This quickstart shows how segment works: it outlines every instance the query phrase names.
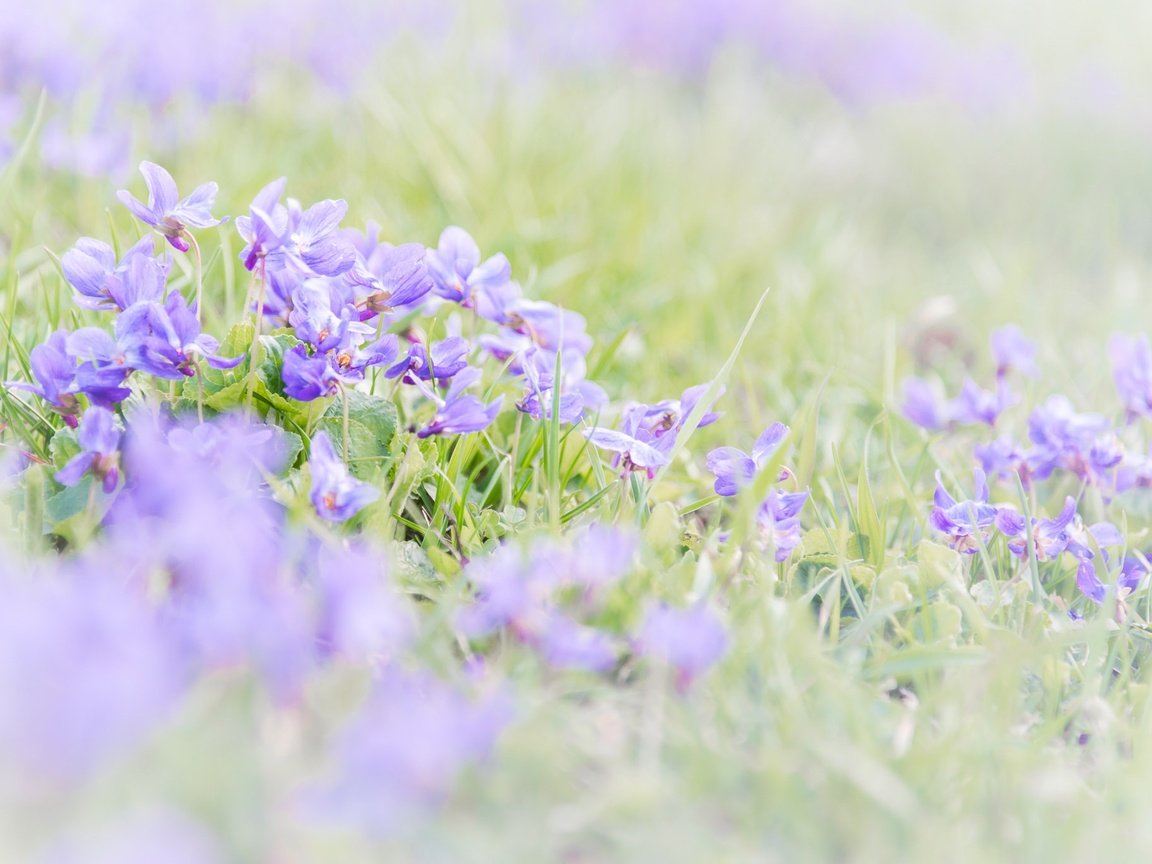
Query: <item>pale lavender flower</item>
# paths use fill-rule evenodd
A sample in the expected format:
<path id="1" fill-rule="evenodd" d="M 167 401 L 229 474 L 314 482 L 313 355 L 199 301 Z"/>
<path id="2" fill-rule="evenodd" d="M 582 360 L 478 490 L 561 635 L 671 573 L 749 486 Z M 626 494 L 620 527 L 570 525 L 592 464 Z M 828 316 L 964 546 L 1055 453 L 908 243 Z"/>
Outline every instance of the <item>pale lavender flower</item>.
<path id="1" fill-rule="evenodd" d="M 336 761 L 334 779 L 305 791 L 302 802 L 306 812 L 314 818 L 377 834 L 385 834 L 440 803 L 449 795 L 460 772 L 487 757 L 499 734 L 511 718 L 511 704 L 502 691 L 476 698 L 427 674 L 412 674 L 389 668 L 382 673 L 366 703 L 340 733 L 333 747 Z"/>
<path id="2" fill-rule="evenodd" d="M 143 204 L 125 189 L 117 193 L 118 198 L 141 221 L 157 229 L 172 246 L 182 251 L 188 251 L 187 229 L 212 227 L 221 224 L 222 220 L 215 219 L 210 212 L 218 190 L 218 185 L 214 182 L 206 183 L 196 188 L 190 196 L 179 200 L 175 181 L 165 169 L 154 163 L 145 161 L 140 164 L 140 172 L 144 176 L 148 192 L 148 204 Z"/>
<path id="3" fill-rule="evenodd" d="M 1001 378 L 1012 371 L 1017 371 L 1029 377 L 1036 377 L 1040 374 L 1035 362 L 1036 352 L 1036 344 L 1025 337 L 1021 329 L 1015 325 L 1008 325 L 993 332 L 991 337 L 993 354 L 997 364 L 996 377 Z"/>
<path id="4" fill-rule="evenodd" d="M 734 496 L 739 489 L 752 481 L 756 474 L 774 454 L 790 431 L 786 425 L 778 422 L 769 426 L 757 439 L 750 454 L 733 447 L 723 447 L 712 450 L 708 455 L 706 463 L 707 469 L 715 475 L 714 489 L 717 494 L 723 496 Z"/>
<path id="5" fill-rule="evenodd" d="M 1152 351 L 1147 336 L 1131 337 L 1117 334 L 1109 341 L 1109 351 L 1116 388 L 1130 420 L 1140 416 L 1147 417 L 1152 416 Z"/>
<path id="6" fill-rule="evenodd" d="M 636 643 L 640 653 L 663 661 L 675 670 L 678 685 L 682 690 L 687 688 L 704 672 L 722 658 L 728 647 L 727 633 L 719 617 L 703 604 L 686 609 L 676 609 L 664 604 L 649 607 Z"/>
<path id="7" fill-rule="evenodd" d="M 786 493 L 773 488 L 757 510 L 757 523 L 761 533 L 774 551 L 774 559 L 778 562 L 786 561 L 802 539 L 802 529 L 799 514 L 809 497 L 809 491 Z"/>
<path id="8" fill-rule="evenodd" d="M 434 285 L 433 291 L 440 297 L 457 302 L 468 301 L 475 289 L 498 289 L 507 283 L 510 277 L 511 268 L 507 258 L 501 252 L 482 262 L 479 249 L 472 237 L 462 228 L 451 226 L 442 231 L 437 249 L 428 251 L 426 260 Z"/>
<path id="9" fill-rule="evenodd" d="M 252 271 L 270 255 L 280 250 L 287 238 L 289 223 L 288 210 L 280 201 L 288 179 L 281 177 L 266 185 L 257 195 L 250 207 L 249 216 L 241 216 L 236 219 L 237 230 L 247 244 L 240 256 L 247 270 Z"/>

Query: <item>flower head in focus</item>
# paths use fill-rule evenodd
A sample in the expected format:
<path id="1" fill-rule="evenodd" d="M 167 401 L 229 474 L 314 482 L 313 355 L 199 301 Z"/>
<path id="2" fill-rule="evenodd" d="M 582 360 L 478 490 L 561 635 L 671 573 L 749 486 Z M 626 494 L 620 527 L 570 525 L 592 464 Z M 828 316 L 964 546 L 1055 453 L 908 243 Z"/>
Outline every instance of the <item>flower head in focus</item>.
<path id="1" fill-rule="evenodd" d="M 212 227 L 221 224 L 223 220 L 215 219 L 210 212 L 218 190 L 218 185 L 214 182 L 203 183 L 184 199 L 179 199 L 176 184 L 169 172 L 155 163 L 145 161 L 140 164 L 140 172 L 144 177 L 148 192 L 148 203 L 144 204 L 126 190 L 120 190 L 116 196 L 138 219 L 159 231 L 173 247 L 181 251 L 189 251 L 187 229 Z"/>

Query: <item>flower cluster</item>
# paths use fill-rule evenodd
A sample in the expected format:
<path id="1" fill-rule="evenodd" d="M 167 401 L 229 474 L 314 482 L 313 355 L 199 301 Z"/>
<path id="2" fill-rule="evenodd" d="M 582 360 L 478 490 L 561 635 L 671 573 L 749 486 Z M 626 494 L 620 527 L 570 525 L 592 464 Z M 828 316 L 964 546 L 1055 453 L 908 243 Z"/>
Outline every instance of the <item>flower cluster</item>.
<path id="1" fill-rule="evenodd" d="M 707 458 L 707 468 L 715 475 L 714 490 L 722 497 L 736 496 L 741 489 L 752 484 L 758 474 L 774 457 L 790 434 L 790 428 L 778 422 L 769 426 L 754 443 L 751 454 L 734 447 L 721 447 L 710 452 Z M 808 491 L 785 492 L 773 486 L 759 505 L 756 515 L 757 523 L 764 546 L 772 550 L 776 562 L 785 562 L 800 543 L 802 530 L 799 514 L 809 497 Z M 791 470 L 782 467 L 776 480 L 783 481 L 792 477 Z"/>

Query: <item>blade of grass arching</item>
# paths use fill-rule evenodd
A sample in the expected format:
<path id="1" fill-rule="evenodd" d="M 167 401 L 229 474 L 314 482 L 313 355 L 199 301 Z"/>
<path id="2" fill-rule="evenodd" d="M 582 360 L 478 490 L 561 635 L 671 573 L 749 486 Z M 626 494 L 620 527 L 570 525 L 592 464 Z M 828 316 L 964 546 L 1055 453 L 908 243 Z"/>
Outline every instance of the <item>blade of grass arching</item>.
<path id="1" fill-rule="evenodd" d="M 721 500 L 723 496 L 713 494 L 690 503 L 679 509 L 679 514 L 681 517 L 697 511 L 716 502 Z"/>
<path id="2" fill-rule="evenodd" d="M 589 380 L 595 380 L 605 371 L 619 350 L 625 340 L 632 331 L 632 327 L 626 327 L 598 353 L 596 360 L 588 374 Z"/>
<path id="3" fill-rule="evenodd" d="M 615 487 L 615 483 L 611 485 L 600 488 L 587 499 L 564 513 L 561 518 L 561 522 L 565 524 L 593 507 L 603 499 Z"/>
<path id="4" fill-rule="evenodd" d="M 718 397 L 722 386 L 736 361 L 768 297 L 769 291 L 765 290 L 761 295 L 728 357 L 717 373 L 710 381 L 706 389 L 684 422 L 668 455 L 667 462 L 657 473 L 651 486 L 658 485 L 674 462 L 676 457 L 695 433 L 701 420 Z"/>

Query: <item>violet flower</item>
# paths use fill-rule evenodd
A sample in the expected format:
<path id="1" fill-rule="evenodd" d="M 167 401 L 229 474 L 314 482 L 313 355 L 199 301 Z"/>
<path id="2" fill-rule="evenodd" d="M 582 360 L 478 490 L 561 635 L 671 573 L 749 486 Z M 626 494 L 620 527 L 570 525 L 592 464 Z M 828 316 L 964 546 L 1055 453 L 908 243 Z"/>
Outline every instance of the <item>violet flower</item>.
<path id="1" fill-rule="evenodd" d="M 997 518 L 998 509 L 988 503 L 989 491 L 984 472 L 978 468 L 975 474 L 975 498 L 958 503 L 944 488 L 940 472 L 936 474 L 937 484 L 934 496 L 934 507 L 929 518 L 932 527 L 946 535 L 952 548 L 967 554 L 975 554 L 982 544 L 986 543 Z"/>
<path id="2" fill-rule="evenodd" d="M 1037 351 L 1035 343 L 1025 337 L 1021 329 L 1015 325 L 1008 325 L 994 331 L 991 336 L 992 352 L 997 364 L 996 377 L 1002 378 L 1011 371 L 1018 371 L 1026 376 L 1035 378 L 1040 374 L 1035 361 Z"/>
<path id="3" fill-rule="evenodd" d="M 249 216 L 236 217 L 237 231 L 247 244 L 239 255 L 247 270 L 253 271 L 257 265 L 282 247 L 286 239 L 289 217 L 287 208 L 278 202 L 288 181 L 283 176 L 265 186 L 251 203 Z"/>
<path id="4" fill-rule="evenodd" d="M 313 437 L 309 462 L 312 475 L 311 501 L 318 516 L 331 522 L 341 522 L 350 518 L 379 497 L 379 490 L 370 484 L 358 480 L 351 476 L 344 462 L 337 456 L 326 432 L 320 431 Z"/>
<path id="5" fill-rule="evenodd" d="M 201 333 L 200 323 L 181 295 L 176 292 L 170 294 L 163 306 L 154 302 L 137 303 L 122 313 L 116 322 L 116 341 L 122 346 L 131 367 L 165 379 L 175 380 L 194 375 L 198 356 L 202 357 L 212 366 L 219 369 L 233 368 L 244 360 L 244 354 L 234 358 L 223 358 L 215 354 L 220 344 L 213 336 Z"/>
<path id="6" fill-rule="evenodd" d="M 326 355 L 309 355 L 304 344 L 299 344 L 294 346 L 284 354 L 281 373 L 285 393 L 291 398 L 304 402 L 336 395 L 339 391 L 340 377 L 332 367 Z"/>
<path id="7" fill-rule="evenodd" d="M 414 383 L 415 379 L 430 381 L 434 378 L 441 385 L 467 367 L 468 341 L 458 336 L 453 336 L 432 344 L 430 352 L 422 343 L 413 343 L 410 347 L 407 355 L 384 372 L 386 378 L 392 379 L 402 376 L 407 383 Z"/>
<path id="8" fill-rule="evenodd" d="M 116 488 L 120 473 L 120 457 L 119 448 L 121 433 L 116 427 L 113 413 L 103 408 L 92 406 L 80 420 L 77 436 L 81 449 L 55 476 L 57 481 L 66 486 L 78 485 L 85 474 L 91 473 L 95 480 L 101 483 L 105 493 L 111 493 Z"/>
<path id="9" fill-rule="evenodd" d="M 722 658 L 727 649 L 728 641 L 724 627 L 717 615 L 702 604 L 688 609 L 675 609 L 663 603 L 649 608 L 636 641 L 640 653 L 663 661 L 675 670 L 679 689 L 685 690 L 704 672 Z"/>
<path id="10" fill-rule="evenodd" d="M 1121 599 L 1135 591 L 1149 571 L 1147 565 L 1140 559 L 1134 556 L 1124 556 L 1116 573 L 1115 589 L 1117 597 Z M 1107 593 L 1107 588 L 1097 574 L 1094 561 L 1089 558 L 1081 558 L 1078 563 L 1076 581 L 1078 589 L 1095 604 L 1102 605 Z M 1104 559 L 1106 568 L 1108 560 L 1106 554 Z"/>
<path id="11" fill-rule="evenodd" d="M 148 204 L 143 204 L 126 190 L 120 190 L 116 196 L 141 221 L 157 229 L 173 247 L 181 251 L 188 251 L 187 229 L 212 227 L 221 224 L 223 220 L 214 219 L 210 212 L 219 187 L 215 182 L 206 183 L 196 188 L 190 196 L 179 200 L 177 188 L 171 175 L 163 167 L 148 161 L 140 163 L 139 169 L 145 180 L 148 191 Z"/>
<path id="12" fill-rule="evenodd" d="M 1152 417 L 1152 351 L 1147 336 L 1131 337 L 1117 334 L 1109 341 L 1109 353 L 1116 388 L 1130 420 L 1140 416 Z"/>
<path id="13" fill-rule="evenodd" d="M 503 395 L 486 405 L 481 400 L 464 392 L 469 387 L 478 381 L 481 375 L 480 370 L 470 367 L 456 375 L 445 399 L 428 425 L 417 432 L 418 437 L 425 438 L 432 435 L 455 434 L 464 434 L 483 430 L 494 421 L 503 402 Z"/>
<path id="14" fill-rule="evenodd" d="M 338 225 L 347 211 L 348 204 L 342 200 L 326 199 L 315 204 L 300 213 L 294 201 L 290 200 L 287 235 L 282 244 L 283 251 L 292 262 L 306 274 L 321 276 L 336 276 L 349 270 L 356 261 L 356 250 L 342 235 Z"/>
<path id="15" fill-rule="evenodd" d="M 127 251 L 118 264 L 111 246 L 93 238 L 83 237 L 61 257 L 61 266 L 66 279 L 75 290 L 75 301 L 83 308 L 98 310 L 124 309 L 137 299 L 162 300 L 163 289 L 155 296 L 150 296 L 155 277 L 149 272 L 140 272 L 130 277 L 131 266 L 136 258 L 152 261 L 166 278 L 167 262 L 151 259 L 153 240 L 151 235 L 144 237 Z M 126 291 L 125 282 L 130 279 L 145 284 Z"/>
<path id="16" fill-rule="evenodd" d="M 717 494 L 723 496 L 734 496 L 740 488 L 750 483 L 756 474 L 773 455 L 789 432 L 789 427 L 778 422 L 769 426 L 757 439 L 750 454 L 733 447 L 723 447 L 712 450 L 707 457 L 706 466 L 715 476 L 714 490 Z"/>
<path id="17" fill-rule="evenodd" d="M 623 475 L 639 470 L 645 471 L 650 480 L 654 477 L 656 469 L 669 463 L 667 456 L 653 446 L 625 433 L 601 427 L 593 427 L 583 431 L 584 436 L 597 447 L 619 454 L 620 458 L 619 466 Z"/>
<path id="18" fill-rule="evenodd" d="M 439 297 L 457 302 L 468 301 L 473 291 L 479 288 L 498 288 L 507 283 L 510 278 L 511 268 L 508 259 L 500 252 L 481 263 L 479 248 L 471 236 L 462 228 L 451 226 L 442 231 L 437 249 L 427 251 L 427 266 L 433 281 L 433 290 Z"/>
<path id="19" fill-rule="evenodd" d="M 29 360 L 31 371 L 36 381 L 35 385 L 24 382 L 7 382 L 9 387 L 35 393 L 63 417 L 68 426 L 75 428 L 77 424 L 77 416 L 81 407 L 77 397 L 78 387 L 75 380 L 77 364 L 67 351 L 67 333 L 59 329 L 43 343 L 34 347 L 30 353 Z"/>
<path id="20" fill-rule="evenodd" d="M 809 497 L 809 491 L 786 493 L 773 488 L 757 510 L 757 522 L 762 536 L 766 538 L 774 552 L 774 560 L 779 563 L 787 560 L 802 539 L 802 529 L 799 514 Z"/>

